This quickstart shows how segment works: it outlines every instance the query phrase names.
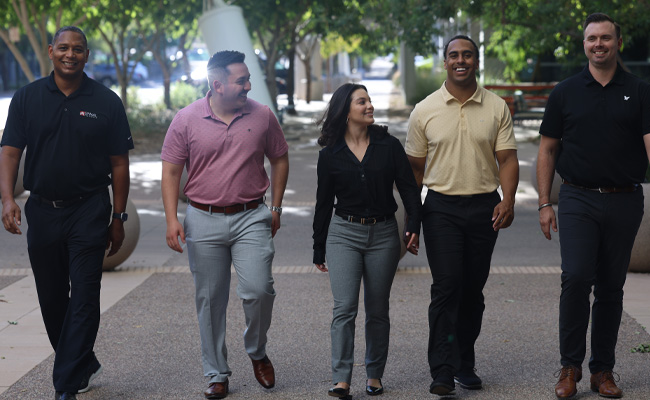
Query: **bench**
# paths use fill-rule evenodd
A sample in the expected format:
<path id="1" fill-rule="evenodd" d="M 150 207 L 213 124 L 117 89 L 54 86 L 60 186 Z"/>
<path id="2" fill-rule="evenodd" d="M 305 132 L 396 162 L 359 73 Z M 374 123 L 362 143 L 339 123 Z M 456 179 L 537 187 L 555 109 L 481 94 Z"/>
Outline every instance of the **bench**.
<path id="1" fill-rule="evenodd" d="M 500 96 L 506 101 L 510 110 L 514 124 L 526 120 L 540 120 L 543 118 L 545 106 L 548 99 L 548 95 L 555 85 L 553 84 L 519 84 L 515 85 L 486 85 L 485 88 L 496 92 L 497 94 L 502 93 Z"/>

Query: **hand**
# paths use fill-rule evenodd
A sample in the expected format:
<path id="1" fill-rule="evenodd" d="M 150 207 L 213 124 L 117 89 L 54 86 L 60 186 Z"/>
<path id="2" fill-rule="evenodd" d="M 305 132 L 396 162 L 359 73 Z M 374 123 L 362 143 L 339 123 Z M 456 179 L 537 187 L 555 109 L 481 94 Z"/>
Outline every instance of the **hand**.
<path id="1" fill-rule="evenodd" d="M 508 228 L 511 224 L 514 218 L 514 208 L 512 203 L 504 201 L 501 201 L 494 209 L 492 218 L 494 231 L 498 231 L 502 229 Z"/>
<path id="2" fill-rule="evenodd" d="M 281 220 L 280 215 L 279 213 L 275 211 L 271 211 L 272 217 L 271 230 L 272 228 L 272 237 L 274 237 L 276 233 L 280 228 L 281 224 Z"/>
<path id="3" fill-rule="evenodd" d="M 109 227 L 109 235 L 108 240 L 106 246 L 106 250 L 111 249 L 106 257 L 110 257 L 118 252 L 122 245 L 125 237 L 125 234 L 123 225 L 123 221 L 114 219 Z"/>
<path id="4" fill-rule="evenodd" d="M 322 264 L 314 264 L 316 268 L 322 272 L 328 272 L 328 270 L 325 264 L 324 263 Z"/>
<path id="5" fill-rule="evenodd" d="M 3 203 L 2 216 L 2 220 L 4 227 L 9 233 L 21 235 L 22 233 L 19 227 L 21 224 L 21 211 L 19 206 L 15 202 L 11 200 L 7 200 L 7 202 Z"/>
<path id="6" fill-rule="evenodd" d="M 414 233 L 412 234 L 409 232 L 405 232 L 404 239 L 404 240 L 406 244 L 406 250 L 411 253 L 415 255 L 418 255 L 419 245 L 419 235 Z"/>
<path id="7" fill-rule="evenodd" d="M 549 240 L 551 240 L 551 234 L 550 230 L 552 229 L 554 232 L 558 232 L 556 220 L 556 216 L 552 206 L 548 206 L 543 208 L 539 212 L 539 220 L 541 229 L 545 237 Z"/>
<path id="8" fill-rule="evenodd" d="M 182 226 L 178 220 L 177 220 L 172 223 L 168 223 L 167 227 L 166 236 L 166 241 L 169 248 L 180 253 L 184 253 L 182 247 L 179 241 L 179 237 L 183 244 L 187 243 L 186 242 L 185 234 Z"/>

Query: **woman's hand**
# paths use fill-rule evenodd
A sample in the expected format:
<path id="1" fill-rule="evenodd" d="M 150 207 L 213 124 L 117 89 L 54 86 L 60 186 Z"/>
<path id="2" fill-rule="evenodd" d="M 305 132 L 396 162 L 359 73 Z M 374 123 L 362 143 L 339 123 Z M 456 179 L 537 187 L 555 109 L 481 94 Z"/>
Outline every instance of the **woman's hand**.
<path id="1" fill-rule="evenodd" d="M 418 255 L 419 245 L 419 236 L 418 234 L 406 232 L 405 235 L 406 250 L 411 253 L 415 255 Z"/>
<path id="2" fill-rule="evenodd" d="M 322 264 L 314 264 L 316 268 L 322 272 L 328 272 L 328 270 L 325 264 L 324 263 Z"/>

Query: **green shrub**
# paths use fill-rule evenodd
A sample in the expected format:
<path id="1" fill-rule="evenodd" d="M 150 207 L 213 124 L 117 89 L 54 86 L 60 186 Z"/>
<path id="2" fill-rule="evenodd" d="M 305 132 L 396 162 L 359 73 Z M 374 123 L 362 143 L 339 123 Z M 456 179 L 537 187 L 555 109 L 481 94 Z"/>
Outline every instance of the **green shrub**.
<path id="1" fill-rule="evenodd" d="M 432 69 L 418 68 L 416 72 L 416 87 L 414 92 L 407 101 L 408 104 L 416 104 L 425 98 L 434 91 L 439 89 L 446 78 L 446 74 L 442 73 L 438 74 L 433 74 Z"/>
<path id="2" fill-rule="evenodd" d="M 132 133 L 136 137 L 146 137 L 160 135 L 164 136 L 176 112 L 176 111 L 166 109 L 157 105 L 140 105 L 138 106 L 130 106 L 127 111 L 127 115 Z"/>
<path id="3" fill-rule="evenodd" d="M 177 82 L 171 85 L 170 91 L 171 103 L 172 109 L 178 110 L 205 96 L 205 93 L 203 85 L 199 86 L 192 85 L 184 82 Z"/>

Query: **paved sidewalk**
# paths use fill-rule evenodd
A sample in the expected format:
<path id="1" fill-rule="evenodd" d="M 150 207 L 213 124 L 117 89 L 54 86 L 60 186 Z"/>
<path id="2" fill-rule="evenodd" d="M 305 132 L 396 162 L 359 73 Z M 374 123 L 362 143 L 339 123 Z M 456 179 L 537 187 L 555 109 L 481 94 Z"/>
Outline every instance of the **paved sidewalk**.
<path id="1" fill-rule="evenodd" d="M 102 320 L 95 350 L 105 371 L 93 384 L 90 392 L 77 396 L 82 400 L 111 399 L 201 399 L 206 383 L 201 371 L 200 346 L 192 280 L 185 255 L 176 255 L 164 246 L 165 226 L 156 178 L 160 176 L 157 156 L 145 156 L 132 159 L 132 199 L 137 204 L 141 222 L 140 240 L 135 252 L 117 271 L 104 273 L 102 293 Z M 330 384 L 330 325 L 332 298 L 327 275 L 316 271 L 311 265 L 310 224 L 313 202 L 317 134 L 310 122 L 323 110 L 325 102 L 298 103 L 299 116 L 286 118 L 292 168 L 283 217 L 283 229 L 276 238 L 275 276 L 277 296 L 267 352 L 277 370 L 277 386 L 267 391 L 255 381 L 249 361 L 243 349 L 244 316 L 232 282 L 227 335 L 231 371 L 229 399 L 326 399 Z M 559 245 L 556 235 L 551 242 L 542 238 L 537 225 L 536 195 L 530 183 L 530 166 L 536 152 L 536 129 L 517 128 L 521 174 L 514 225 L 501 233 L 494 253 L 492 270 L 486 289 L 486 308 L 483 330 L 477 345 L 477 372 L 485 381 L 484 391 L 457 390 L 456 398 L 481 399 L 553 399 L 554 372 L 559 368 L 557 314 L 559 294 Z M 14 237 L 0 231 L 2 255 L 0 262 L 0 399 L 53 399 L 51 380 L 53 357 L 43 326 L 25 248 L 25 237 Z M 424 253 L 418 257 L 406 256 L 402 261 L 391 293 L 391 348 L 384 380 L 386 392 L 382 398 L 415 400 L 437 398 L 427 392 L 430 381 L 426 357 L 428 331 L 426 318 L 431 280 Z M 629 352 L 633 347 L 650 342 L 650 336 L 642 326 L 650 326 L 650 274 L 628 274 L 623 317 L 619 337 L 616 368 L 626 399 L 650 399 L 650 354 Z M 385 82 L 369 82 L 379 124 L 388 124 L 394 136 L 404 139 L 408 112 L 388 112 L 392 90 Z M 355 367 L 351 391 L 354 398 L 365 398 L 363 363 L 363 302 L 357 320 Z M 578 399 L 598 399 L 598 395 L 589 391 L 588 376 L 579 385 Z"/>

